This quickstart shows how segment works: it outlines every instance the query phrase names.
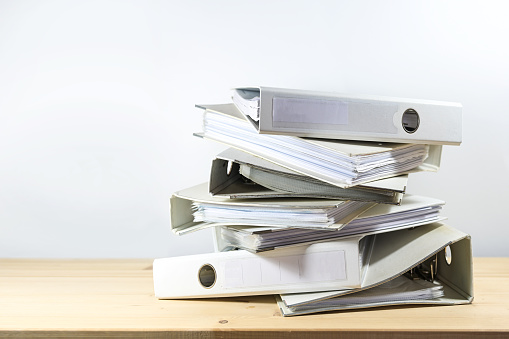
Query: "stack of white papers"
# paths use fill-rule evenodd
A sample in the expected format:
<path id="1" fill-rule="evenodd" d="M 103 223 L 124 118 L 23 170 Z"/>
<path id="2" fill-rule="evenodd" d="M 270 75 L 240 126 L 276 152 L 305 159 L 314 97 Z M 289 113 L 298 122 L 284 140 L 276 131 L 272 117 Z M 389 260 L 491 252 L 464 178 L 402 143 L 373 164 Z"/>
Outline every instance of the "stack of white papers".
<path id="1" fill-rule="evenodd" d="M 407 185 L 408 174 L 387 178 L 348 188 L 342 188 L 296 172 L 240 150 L 234 148 L 230 148 L 216 156 L 212 163 L 209 186 L 209 190 L 212 195 L 227 197 L 232 199 L 253 198 L 267 198 L 302 197 L 332 199 L 351 200 L 391 204 L 400 204 Z"/>
<path id="2" fill-rule="evenodd" d="M 371 189 L 365 186 L 356 186 L 345 189 L 335 186 L 307 176 L 287 174 L 288 173 L 275 173 L 263 168 L 240 164 L 239 173 L 249 180 L 275 192 L 290 194 L 297 196 L 333 197 L 356 200 L 367 201 L 377 201 L 392 202 L 394 198 L 394 191 L 378 189 Z"/>
<path id="3" fill-rule="evenodd" d="M 310 243 L 319 241 L 332 240 L 360 234 L 373 234 L 414 227 L 444 220 L 440 213 L 444 201 L 427 197 L 407 195 L 400 206 L 379 204 L 360 215 L 341 229 L 336 231 L 326 230 L 287 228 L 265 227 L 225 226 L 216 230 L 217 248 L 239 248 L 254 252 L 269 250 L 279 247 L 289 246 L 297 244 Z"/>
<path id="4" fill-rule="evenodd" d="M 235 118 L 228 115 L 205 110 L 203 136 L 210 139 L 224 143 L 269 160 L 298 172 L 340 187 L 348 187 L 371 181 L 406 173 L 421 165 L 428 156 L 429 146 L 420 144 L 406 144 L 382 143 L 311 139 L 290 136 L 258 134 L 254 128 L 247 121 Z"/>
<path id="5" fill-rule="evenodd" d="M 293 315 L 343 309 L 351 309 L 361 307 L 378 306 L 410 303 L 415 303 L 421 300 L 427 300 L 439 298 L 444 296 L 444 290 L 442 284 L 437 281 L 432 282 L 424 280 L 413 280 L 404 276 L 400 276 L 396 278 L 378 286 L 337 297 L 303 304 L 289 306 L 285 301 L 284 296 L 277 301 L 284 315 Z"/>
<path id="6" fill-rule="evenodd" d="M 371 203 L 333 199 L 291 198 L 257 199 L 233 199 L 214 196 L 210 196 L 208 183 L 203 183 L 174 193 L 170 199 L 170 212 L 171 228 L 175 233 L 180 235 L 210 227 L 230 225 L 321 228 L 340 229 L 364 212 L 376 205 L 376 203 Z"/>
<path id="7" fill-rule="evenodd" d="M 260 99 L 260 95 L 259 91 L 244 89 L 234 90 L 232 96 L 232 100 L 237 107 L 245 114 L 252 118 L 254 121 L 258 121 L 259 119 Z"/>
<path id="8" fill-rule="evenodd" d="M 262 225 L 271 225 L 285 227 L 329 228 L 346 216 L 351 214 L 360 209 L 363 209 L 373 204 L 357 201 L 345 201 L 330 208 L 299 208 L 295 206 L 284 207 L 278 206 L 264 206 L 234 205 L 193 202 L 194 214 L 194 222 L 249 225 L 253 226 Z"/>

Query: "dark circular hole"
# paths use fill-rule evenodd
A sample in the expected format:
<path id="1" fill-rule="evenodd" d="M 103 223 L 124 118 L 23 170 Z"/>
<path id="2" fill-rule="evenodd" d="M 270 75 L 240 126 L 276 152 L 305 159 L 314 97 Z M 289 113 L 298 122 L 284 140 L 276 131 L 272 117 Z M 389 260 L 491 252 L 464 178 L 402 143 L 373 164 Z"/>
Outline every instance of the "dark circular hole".
<path id="1" fill-rule="evenodd" d="M 408 133 L 413 133 L 418 129 L 420 121 L 418 113 L 413 109 L 412 110 L 411 108 L 406 110 L 403 114 L 402 119 L 402 126 L 404 130 Z"/>
<path id="2" fill-rule="evenodd" d="M 213 266 L 208 264 L 204 264 L 200 269 L 198 273 L 198 277 L 201 285 L 206 288 L 209 288 L 213 286 L 216 280 L 216 274 L 215 270 Z"/>

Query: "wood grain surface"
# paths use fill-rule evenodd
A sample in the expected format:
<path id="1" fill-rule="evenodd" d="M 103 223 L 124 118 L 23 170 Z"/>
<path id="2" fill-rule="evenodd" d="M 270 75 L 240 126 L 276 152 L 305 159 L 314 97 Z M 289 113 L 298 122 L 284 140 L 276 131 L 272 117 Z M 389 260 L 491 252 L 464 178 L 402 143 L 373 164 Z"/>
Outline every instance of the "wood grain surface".
<path id="1" fill-rule="evenodd" d="M 189 338 L 392 338 L 496 338 L 509 337 L 509 258 L 474 258 L 474 301 L 472 305 L 391 307 L 343 312 L 333 312 L 295 317 L 282 317 L 273 296 L 244 297 L 192 300 L 158 300 L 154 297 L 151 266 L 152 260 L 143 259 L 127 260 L 54 260 L 0 259 L 0 337 L 15 338 Z"/>

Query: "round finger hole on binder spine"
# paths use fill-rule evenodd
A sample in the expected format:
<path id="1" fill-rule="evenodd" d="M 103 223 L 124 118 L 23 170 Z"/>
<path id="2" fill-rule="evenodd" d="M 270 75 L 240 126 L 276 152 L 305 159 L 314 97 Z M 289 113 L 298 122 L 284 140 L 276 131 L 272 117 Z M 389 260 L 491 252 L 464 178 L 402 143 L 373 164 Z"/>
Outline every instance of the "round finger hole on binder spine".
<path id="1" fill-rule="evenodd" d="M 216 278 L 216 274 L 215 270 L 213 266 L 209 264 L 204 264 L 200 269 L 198 273 L 198 275 L 199 281 L 202 286 L 206 288 L 210 288 L 215 284 Z"/>
<path id="2" fill-rule="evenodd" d="M 452 261 L 452 252 L 450 246 L 448 246 L 444 249 L 445 255 L 445 260 L 448 265 L 451 265 Z"/>
<path id="3" fill-rule="evenodd" d="M 420 123 L 420 119 L 418 113 L 414 109 L 410 108 L 403 113 L 402 120 L 402 126 L 405 131 L 410 134 L 415 132 L 418 128 Z"/>

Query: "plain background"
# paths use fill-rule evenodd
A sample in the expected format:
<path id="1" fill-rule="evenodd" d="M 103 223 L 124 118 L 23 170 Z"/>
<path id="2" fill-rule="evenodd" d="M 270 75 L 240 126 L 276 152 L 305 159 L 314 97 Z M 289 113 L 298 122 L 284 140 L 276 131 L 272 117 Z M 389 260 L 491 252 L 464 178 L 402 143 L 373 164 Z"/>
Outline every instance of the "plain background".
<path id="1" fill-rule="evenodd" d="M 211 159 L 225 147 L 191 136 L 201 130 L 201 115 L 194 103 L 227 103 L 232 86 L 254 85 L 459 102 L 463 104 L 463 145 L 444 147 L 440 172 L 411 175 L 407 192 L 435 197 L 447 201 L 444 211 L 449 224 L 472 235 L 474 256 L 509 256 L 508 194 L 509 190 L 509 118 L 508 109 L 509 81 L 508 2 L 476 1 L 238 1 L 0 1 L 0 257 L 83 258 L 161 257 L 213 251 L 210 229 L 179 237 L 170 233 L 168 199 L 173 192 L 208 180 Z"/>

